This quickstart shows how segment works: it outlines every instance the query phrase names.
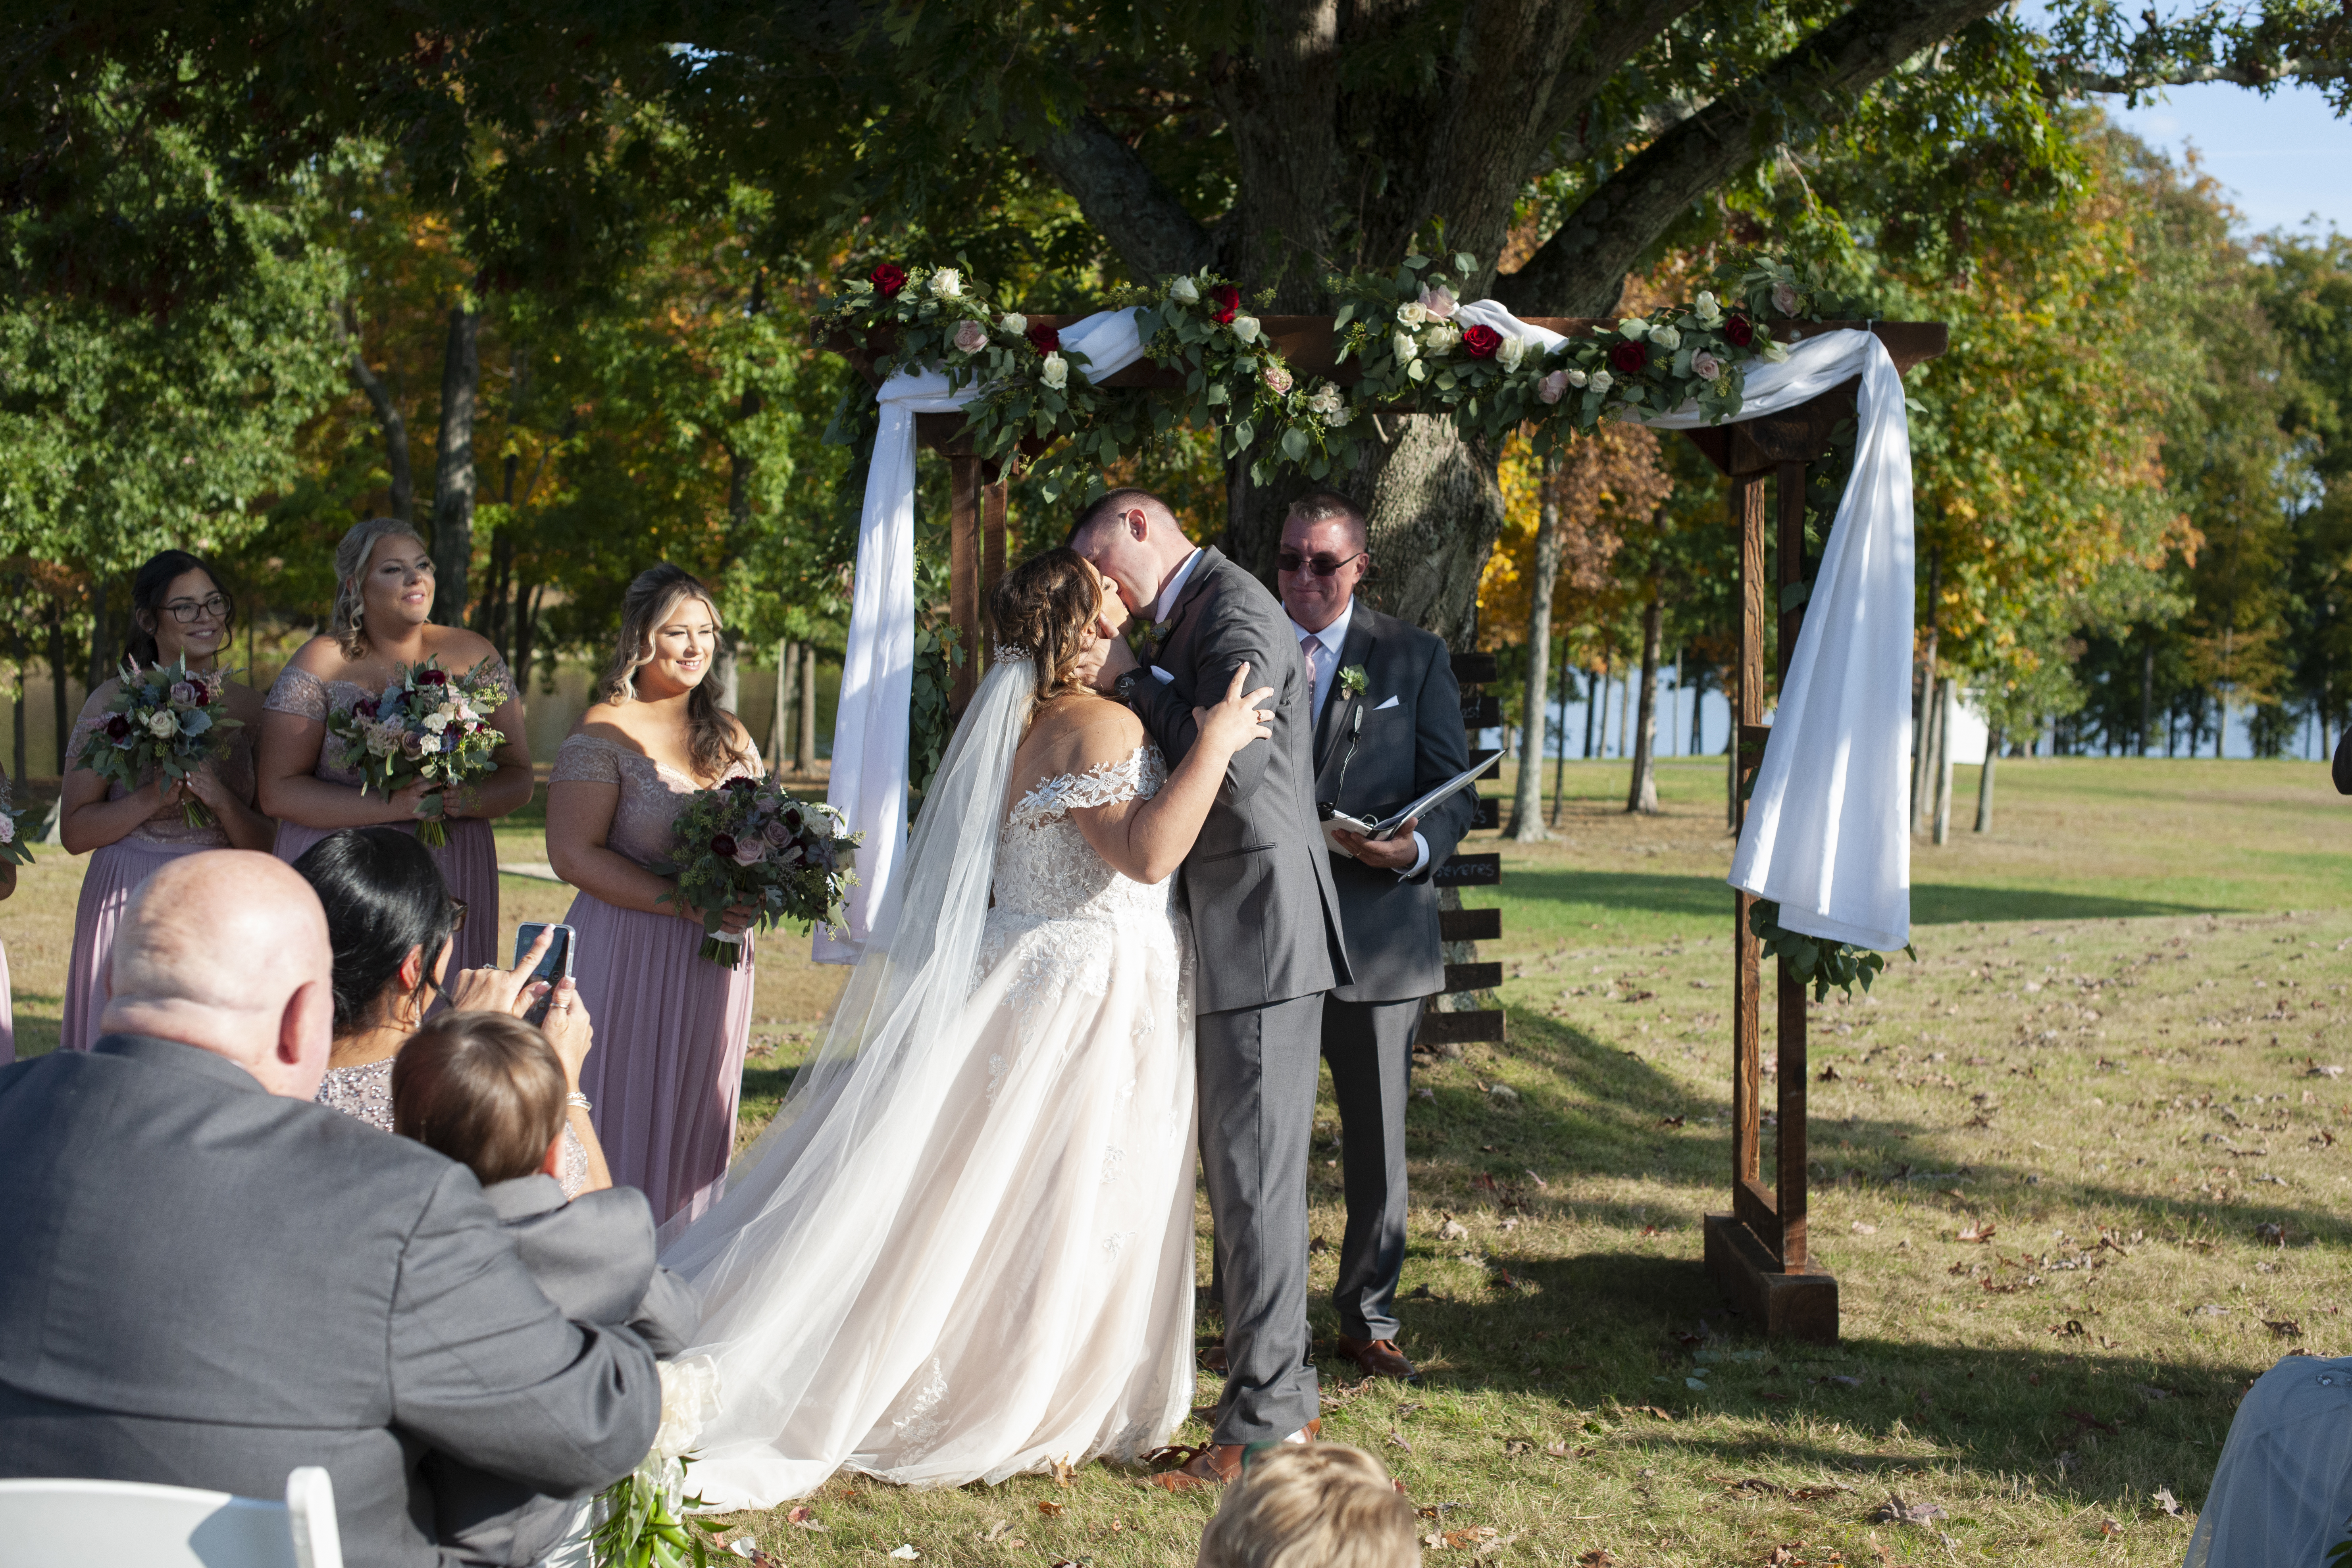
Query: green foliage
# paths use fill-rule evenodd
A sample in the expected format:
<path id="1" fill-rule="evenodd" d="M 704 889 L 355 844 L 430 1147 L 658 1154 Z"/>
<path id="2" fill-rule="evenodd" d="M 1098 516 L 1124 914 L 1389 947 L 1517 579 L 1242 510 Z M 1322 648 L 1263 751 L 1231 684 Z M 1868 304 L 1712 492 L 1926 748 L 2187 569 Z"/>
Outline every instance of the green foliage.
<path id="1" fill-rule="evenodd" d="M 1832 986 L 1851 996 L 1857 983 L 1866 994 L 1874 980 L 1885 968 L 1885 956 L 1844 942 L 1788 931 L 1778 922 L 1779 903 L 1759 899 L 1750 906 L 1749 930 L 1761 942 L 1763 956 L 1786 960 L 1792 978 L 1813 986 L 1816 1000 L 1825 999 Z M 1906 945 L 1903 951 L 1917 963 L 1916 946 Z"/>
<path id="2" fill-rule="evenodd" d="M 954 717 L 950 707 L 955 671 L 966 664 L 970 653 L 959 645 L 955 628 L 934 624 L 918 625 L 911 700 L 909 747 L 909 789 L 919 798 L 935 776 L 954 728 Z"/>

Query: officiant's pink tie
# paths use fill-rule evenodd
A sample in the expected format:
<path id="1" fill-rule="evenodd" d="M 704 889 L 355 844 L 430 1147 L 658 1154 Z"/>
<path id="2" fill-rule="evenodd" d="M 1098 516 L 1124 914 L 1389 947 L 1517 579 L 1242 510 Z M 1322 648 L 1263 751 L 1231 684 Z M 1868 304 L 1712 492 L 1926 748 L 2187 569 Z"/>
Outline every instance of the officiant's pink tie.
<path id="1" fill-rule="evenodd" d="M 1316 650 L 1319 645 L 1319 639 L 1311 633 L 1300 637 L 1299 648 L 1306 665 L 1308 679 L 1307 700 L 1311 722 L 1315 714 L 1316 690 L 1318 681 Z"/>

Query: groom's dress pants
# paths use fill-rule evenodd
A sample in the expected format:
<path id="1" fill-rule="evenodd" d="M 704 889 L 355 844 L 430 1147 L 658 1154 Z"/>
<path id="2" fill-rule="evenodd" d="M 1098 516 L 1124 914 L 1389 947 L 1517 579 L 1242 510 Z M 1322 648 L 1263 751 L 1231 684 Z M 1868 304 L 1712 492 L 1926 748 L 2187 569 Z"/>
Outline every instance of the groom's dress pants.
<path id="1" fill-rule="evenodd" d="M 1202 1154 L 1213 1225 L 1217 1282 L 1222 1291 L 1229 1372 L 1212 1440 L 1225 1445 L 1280 1440 L 1303 1428 L 1319 1411 L 1307 1317 L 1308 1247 L 1307 1186 L 1325 997 L 1317 994 L 1247 1008 L 1202 1014 L 1195 1020 Z"/>

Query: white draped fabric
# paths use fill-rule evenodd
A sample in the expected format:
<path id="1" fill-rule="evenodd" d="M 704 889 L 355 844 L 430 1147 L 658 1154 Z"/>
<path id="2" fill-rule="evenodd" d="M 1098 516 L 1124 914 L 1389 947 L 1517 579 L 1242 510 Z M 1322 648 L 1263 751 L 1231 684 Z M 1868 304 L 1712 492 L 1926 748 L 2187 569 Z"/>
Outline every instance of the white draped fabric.
<path id="1" fill-rule="evenodd" d="M 916 415 L 957 412 L 985 390 L 976 384 L 951 392 L 944 373 L 900 371 L 887 379 L 877 394 L 880 415 L 867 477 L 833 750 L 828 800 L 865 838 L 855 862 L 859 880 L 847 903 L 848 929 L 834 937 L 818 928 L 812 951 L 818 963 L 853 963 L 898 891 L 906 841 L 908 769 L 915 625 L 915 526 Z M 1142 352 L 1136 310 L 1092 314 L 1061 332 L 1063 347 L 1087 355 L 1088 377 L 1098 380 L 1138 361 Z"/>
<path id="2" fill-rule="evenodd" d="M 1822 554 L 1728 879 L 1732 885 L 1779 903 L 1786 929 L 1887 952 L 1909 942 L 1907 817 L 1914 560 L 1909 442 L 1901 379 L 1883 344 L 1870 332 L 1842 329 L 1796 343 L 1785 363 L 1748 363 L 1739 420 L 1781 412 L 1859 377 L 1854 469 Z M 866 835 L 847 941 L 816 940 L 819 962 L 849 962 L 894 891 L 903 842 L 913 633 L 914 413 L 956 410 L 978 390 L 950 395 L 943 374 L 898 374 L 881 388 L 882 417 L 867 488 L 829 798 Z M 1134 310 L 1095 314 L 1064 333 L 1065 343 L 1087 353 L 1097 379 L 1140 358 Z M 1483 324 L 1549 348 L 1563 340 L 1487 300 L 1461 306 L 1457 325 Z M 1652 428 L 1689 429 L 1705 422 L 1690 409 L 1649 417 Z"/>

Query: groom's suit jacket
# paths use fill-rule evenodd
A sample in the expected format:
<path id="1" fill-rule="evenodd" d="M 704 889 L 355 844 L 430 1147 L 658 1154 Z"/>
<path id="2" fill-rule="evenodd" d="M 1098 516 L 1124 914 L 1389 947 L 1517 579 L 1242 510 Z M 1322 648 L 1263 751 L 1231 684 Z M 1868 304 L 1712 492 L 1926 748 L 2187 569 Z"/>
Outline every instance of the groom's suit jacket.
<path id="1" fill-rule="evenodd" d="M 1326 992 L 1349 976 L 1338 899 L 1314 805 L 1310 705 L 1306 668 L 1279 603 L 1260 583 L 1214 548 L 1204 548 L 1192 568 L 1177 604 L 1161 614 L 1162 631 L 1150 661 L 1174 678 L 1166 683 L 1147 673 L 1135 682 L 1135 710 L 1172 768 L 1188 752 L 1198 732 L 1192 709 L 1222 700 L 1236 665 L 1251 666 L 1244 689 L 1273 686 L 1271 739 L 1254 741 L 1235 755 L 1181 877 L 1196 946 L 1196 1011 L 1222 1012 Z"/>
<path id="2" fill-rule="evenodd" d="M 1384 818 L 1467 768 L 1469 758 L 1458 689 L 1444 643 L 1432 633 L 1376 611 L 1359 597 L 1354 602 L 1336 668 L 1365 670 L 1364 691 L 1352 697 L 1336 689 L 1327 698 L 1315 739 L 1318 797 L 1366 822 Z M 1465 789 L 1433 808 L 1416 827 L 1428 849 L 1428 863 L 1409 879 L 1336 854 L 1329 858 L 1348 938 L 1352 981 L 1333 993 L 1341 1000 L 1370 1003 L 1410 1000 L 1444 992 L 1444 979 L 1434 870 L 1450 857 L 1475 815 L 1472 791 Z"/>
<path id="3" fill-rule="evenodd" d="M 112 1034 L 89 1052 L 59 1051 L 0 1072 L 0 1477 L 115 1478 L 281 1498 L 291 1468 L 319 1464 L 331 1471 L 345 1558 L 355 1568 L 434 1568 L 433 1500 L 419 1472 L 431 1450 L 551 1495 L 581 1494 L 625 1476 L 646 1452 L 660 1421 L 654 1353 L 628 1329 L 569 1322 L 540 1290 L 471 1173 L 436 1152 L 319 1105 L 270 1095 L 233 1062 L 178 1042 Z"/>

